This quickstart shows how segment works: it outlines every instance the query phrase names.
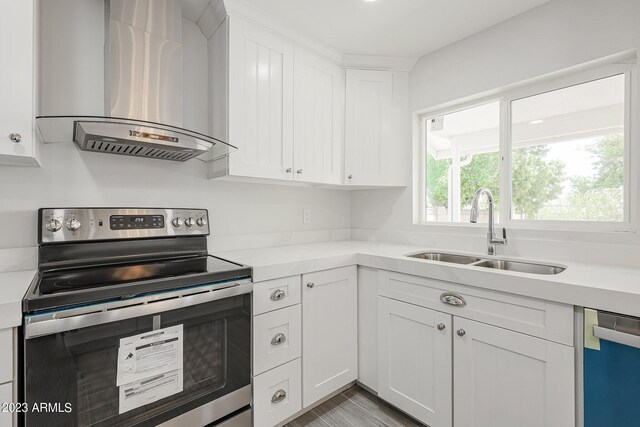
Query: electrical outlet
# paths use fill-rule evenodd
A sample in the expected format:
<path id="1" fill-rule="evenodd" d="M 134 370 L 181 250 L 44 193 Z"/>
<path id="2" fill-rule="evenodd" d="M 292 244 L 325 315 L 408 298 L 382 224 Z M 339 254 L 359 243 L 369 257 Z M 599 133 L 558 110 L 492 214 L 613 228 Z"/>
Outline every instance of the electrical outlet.
<path id="1" fill-rule="evenodd" d="M 306 224 L 310 224 L 311 222 L 311 209 L 304 209 L 303 212 L 303 223 Z"/>

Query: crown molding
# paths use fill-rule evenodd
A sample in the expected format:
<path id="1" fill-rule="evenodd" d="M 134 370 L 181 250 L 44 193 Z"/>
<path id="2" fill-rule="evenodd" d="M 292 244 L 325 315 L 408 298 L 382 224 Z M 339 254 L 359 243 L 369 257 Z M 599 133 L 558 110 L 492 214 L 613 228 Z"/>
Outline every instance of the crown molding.
<path id="1" fill-rule="evenodd" d="M 326 57 L 339 64 L 341 63 L 343 55 L 338 51 L 314 40 L 296 30 L 293 29 L 276 17 L 257 8 L 244 0 L 221 0 L 224 4 L 224 8 L 229 16 L 236 16 L 263 27 L 267 30 L 285 37 L 291 40 L 298 45 L 308 48 Z"/>
<path id="2" fill-rule="evenodd" d="M 197 24 L 206 39 L 210 38 L 224 21 L 227 16 L 223 0 L 212 0 L 207 6 L 198 20 Z"/>
<path id="3" fill-rule="evenodd" d="M 418 59 L 417 57 L 406 57 L 384 56 L 369 55 L 349 54 L 344 54 L 340 65 L 344 68 L 348 68 L 369 69 L 407 72 L 411 71 Z"/>

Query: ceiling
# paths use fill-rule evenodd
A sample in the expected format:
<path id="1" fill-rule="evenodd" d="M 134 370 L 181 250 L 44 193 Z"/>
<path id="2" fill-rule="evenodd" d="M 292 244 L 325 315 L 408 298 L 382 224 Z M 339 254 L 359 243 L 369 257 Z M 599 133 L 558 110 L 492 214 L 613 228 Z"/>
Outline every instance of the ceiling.
<path id="1" fill-rule="evenodd" d="M 418 57 L 448 45 L 544 3 L 550 0 L 377 0 L 373 1 L 357 0 L 247 0 L 307 35 L 345 54 L 356 54 Z"/>

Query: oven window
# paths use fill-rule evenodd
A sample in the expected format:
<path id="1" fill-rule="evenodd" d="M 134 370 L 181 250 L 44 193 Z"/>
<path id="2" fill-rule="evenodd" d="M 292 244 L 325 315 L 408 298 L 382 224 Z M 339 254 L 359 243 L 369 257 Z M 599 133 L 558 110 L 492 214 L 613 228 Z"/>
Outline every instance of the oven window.
<path id="1" fill-rule="evenodd" d="M 27 425 L 54 425 L 99 426 L 114 426 L 153 425 L 181 414 L 249 384 L 250 379 L 250 301 L 248 294 L 162 313 L 154 323 L 162 328 L 183 324 L 183 391 L 135 409 L 119 414 L 119 391 L 116 382 L 118 352 L 120 339 L 153 330 L 154 315 L 120 321 L 28 340 L 25 341 L 26 378 L 25 389 L 26 402 L 47 402 L 73 405 L 70 413 L 30 413 L 26 415 Z"/>

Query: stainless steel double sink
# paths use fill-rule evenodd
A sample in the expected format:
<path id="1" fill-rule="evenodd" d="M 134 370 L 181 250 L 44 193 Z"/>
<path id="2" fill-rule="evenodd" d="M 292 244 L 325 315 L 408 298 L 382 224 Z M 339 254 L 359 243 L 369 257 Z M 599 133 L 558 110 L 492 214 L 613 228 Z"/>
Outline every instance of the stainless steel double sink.
<path id="1" fill-rule="evenodd" d="M 408 257 L 434 261 L 466 265 L 470 266 L 525 273 L 553 275 L 558 274 L 565 270 L 565 267 L 557 265 L 543 264 L 525 261 L 518 261 L 495 258 L 483 258 L 474 256 L 431 251 L 405 255 Z"/>

